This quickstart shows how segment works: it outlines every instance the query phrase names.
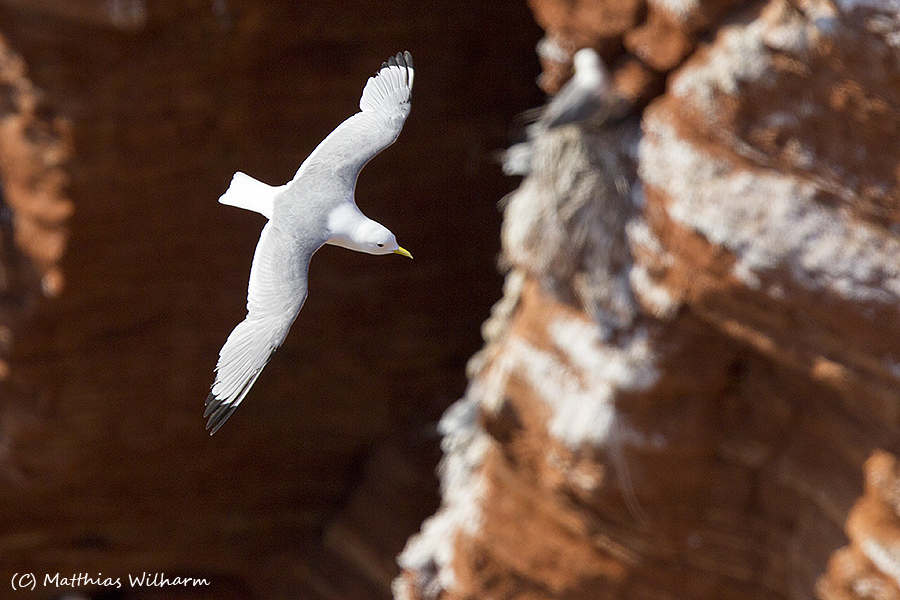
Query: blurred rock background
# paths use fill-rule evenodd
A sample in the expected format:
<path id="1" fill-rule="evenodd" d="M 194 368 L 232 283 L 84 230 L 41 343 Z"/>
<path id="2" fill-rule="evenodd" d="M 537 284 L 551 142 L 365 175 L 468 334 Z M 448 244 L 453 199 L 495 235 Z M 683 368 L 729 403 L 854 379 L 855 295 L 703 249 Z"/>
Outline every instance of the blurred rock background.
<path id="1" fill-rule="evenodd" d="M 349 3 L 0 0 L 0 347 L 2 390 L 0 429 L 0 571 L 124 576 L 152 572 L 210 579 L 204 589 L 78 589 L 93 598 L 565 598 L 759 598 L 900 599 L 900 164 L 900 6 L 891 0 L 540 0 L 488 3 Z M 309 299 L 285 344 L 236 416 L 212 439 L 203 433 L 202 407 L 219 347 L 243 313 L 248 267 L 263 218 L 214 203 L 237 168 L 272 184 L 286 181 L 319 140 L 355 109 L 362 83 L 386 57 L 402 48 L 414 53 L 417 70 L 414 109 L 398 142 L 368 165 L 359 180 L 358 203 L 417 256 L 413 263 L 325 248 L 313 260 Z M 506 143 L 515 112 L 537 105 L 559 89 L 571 72 L 569 56 L 584 45 L 599 50 L 616 82 L 613 118 L 554 130 L 536 140 L 533 172 L 522 180 L 503 178 L 491 156 Z M 536 58 L 535 43 L 544 35 L 554 50 Z M 69 590 L 37 589 L 33 598 L 57 598 Z"/>
<path id="2" fill-rule="evenodd" d="M 541 32 L 522 3 L 341 3 L 101 0 L 94 2 L 0 2 L 0 179 L 3 185 L 0 349 L 4 360 L 0 444 L 0 572 L 138 574 L 145 572 L 208 577 L 213 586 L 178 596 L 174 590 L 81 590 L 105 598 L 387 598 L 405 540 L 437 506 L 438 417 L 465 389 L 464 364 L 481 343 L 479 328 L 500 292 L 498 199 L 515 185 L 492 164 L 491 153 L 506 142 L 508 124 L 517 110 L 541 101 L 532 49 Z M 241 418 L 211 438 L 204 432 L 203 408 L 218 350 L 244 312 L 250 260 L 263 223 L 259 216 L 216 203 L 236 169 L 271 183 L 287 181 L 318 142 L 357 108 L 362 86 L 388 56 L 406 48 L 416 59 L 415 111 L 395 145 L 367 167 L 358 185 L 358 203 L 370 216 L 388 224 L 416 260 L 380 259 L 326 247 L 315 256 L 307 305 Z M 33 597 L 54 598 L 68 590 L 38 589 Z"/>

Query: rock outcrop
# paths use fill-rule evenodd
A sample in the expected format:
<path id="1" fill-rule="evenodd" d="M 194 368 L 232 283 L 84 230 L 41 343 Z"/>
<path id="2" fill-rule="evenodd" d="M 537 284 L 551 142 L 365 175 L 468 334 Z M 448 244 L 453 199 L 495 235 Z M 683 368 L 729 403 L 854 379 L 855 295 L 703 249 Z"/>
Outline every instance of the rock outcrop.
<path id="1" fill-rule="evenodd" d="M 53 297 L 59 294 L 63 284 L 62 273 L 59 264 L 65 248 L 68 234 L 67 223 L 72 211 L 72 204 L 67 195 L 68 176 L 65 168 L 71 152 L 70 123 L 57 115 L 29 79 L 23 59 L 0 36 L 0 245 L 2 252 L 0 261 L 0 354 L 7 355 L 11 347 L 15 330 L 29 314 L 34 305 L 42 296 Z M 0 370 L 0 377 L 5 378 L 9 369 L 4 362 Z"/>
<path id="2" fill-rule="evenodd" d="M 900 7 L 891 1 L 639 2 L 532 0 L 535 16 L 559 49 L 593 45 L 606 56 L 632 116 L 598 129 L 582 126 L 550 133 L 538 141 L 533 171 L 507 199 L 503 228 L 505 292 L 484 329 L 485 347 L 470 363 L 469 391 L 443 418 L 442 506 L 403 550 L 396 599 L 515 598 L 822 598 L 827 600 L 900 597 L 900 504 L 896 501 L 900 421 Z M 545 57 L 545 87 L 557 89 L 563 69 Z"/>

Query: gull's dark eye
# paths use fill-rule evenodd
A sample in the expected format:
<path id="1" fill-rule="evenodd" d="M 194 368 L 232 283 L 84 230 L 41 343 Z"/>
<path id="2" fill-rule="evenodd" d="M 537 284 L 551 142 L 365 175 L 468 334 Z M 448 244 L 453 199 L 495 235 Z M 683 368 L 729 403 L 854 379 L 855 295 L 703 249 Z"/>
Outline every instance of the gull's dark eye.
<path id="1" fill-rule="evenodd" d="M 382 248 L 384 247 L 384 244 L 382 243 L 377 243 L 377 247 Z"/>

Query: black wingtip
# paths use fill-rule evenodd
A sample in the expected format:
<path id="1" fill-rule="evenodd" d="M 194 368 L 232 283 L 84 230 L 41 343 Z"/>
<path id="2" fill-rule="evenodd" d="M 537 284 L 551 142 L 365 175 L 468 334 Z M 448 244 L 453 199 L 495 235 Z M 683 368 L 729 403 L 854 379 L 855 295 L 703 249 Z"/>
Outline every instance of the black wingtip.
<path id="1" fill-rule="evenodd" d="M 386 61 L 382 63 L 382 69 L 393 66 L 398 66 L 412 69 L 413 67 L 412 57 L 409 51 L 405 51 L 401 53 L 399 52 L 395 55 L 391 57 Z"/>
<path id="2" fill-rule="evenodd" d="M 236 410 L 237 405 L 233 404 L 226 404 L 210 393 L 205 403 L 206 407 L 204 414 L 204 418 L 209 417 L 206 426 L 206 430 L 208 430 L 210 435 L 215 434 L 218 430 Z"/>

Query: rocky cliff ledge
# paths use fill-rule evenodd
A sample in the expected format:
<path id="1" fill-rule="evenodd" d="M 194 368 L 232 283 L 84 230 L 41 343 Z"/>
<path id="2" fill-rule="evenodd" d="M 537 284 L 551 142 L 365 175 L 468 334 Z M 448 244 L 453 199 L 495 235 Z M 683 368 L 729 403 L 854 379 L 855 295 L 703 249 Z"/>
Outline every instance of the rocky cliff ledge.
<path id="1" fill-rule="evenodd" d="M 484 329 L 485 347 L 470 363 L 469 391 L 443 418 L 442 507 L 409 542 L 400 558 L 404 573 L 394 584 L 396 599 L 792 598 L 851 599 L 900 598 L 900 494 L 897 486 L 900 434 L 900 6 L 888 0 L 771 0 L 767 2 L 575 1 L 531 0 L 536 19 L 559 48 L 596 47 L 613 70 L 619 93 L 631 103 L 631 117 L 602 128 L 562 128 L 537 140 L 533 171 L 507 199 L 502 230 L 506 289 Z M 547 62 L 542 83 L 552 92 L 569 66 Z"/>

